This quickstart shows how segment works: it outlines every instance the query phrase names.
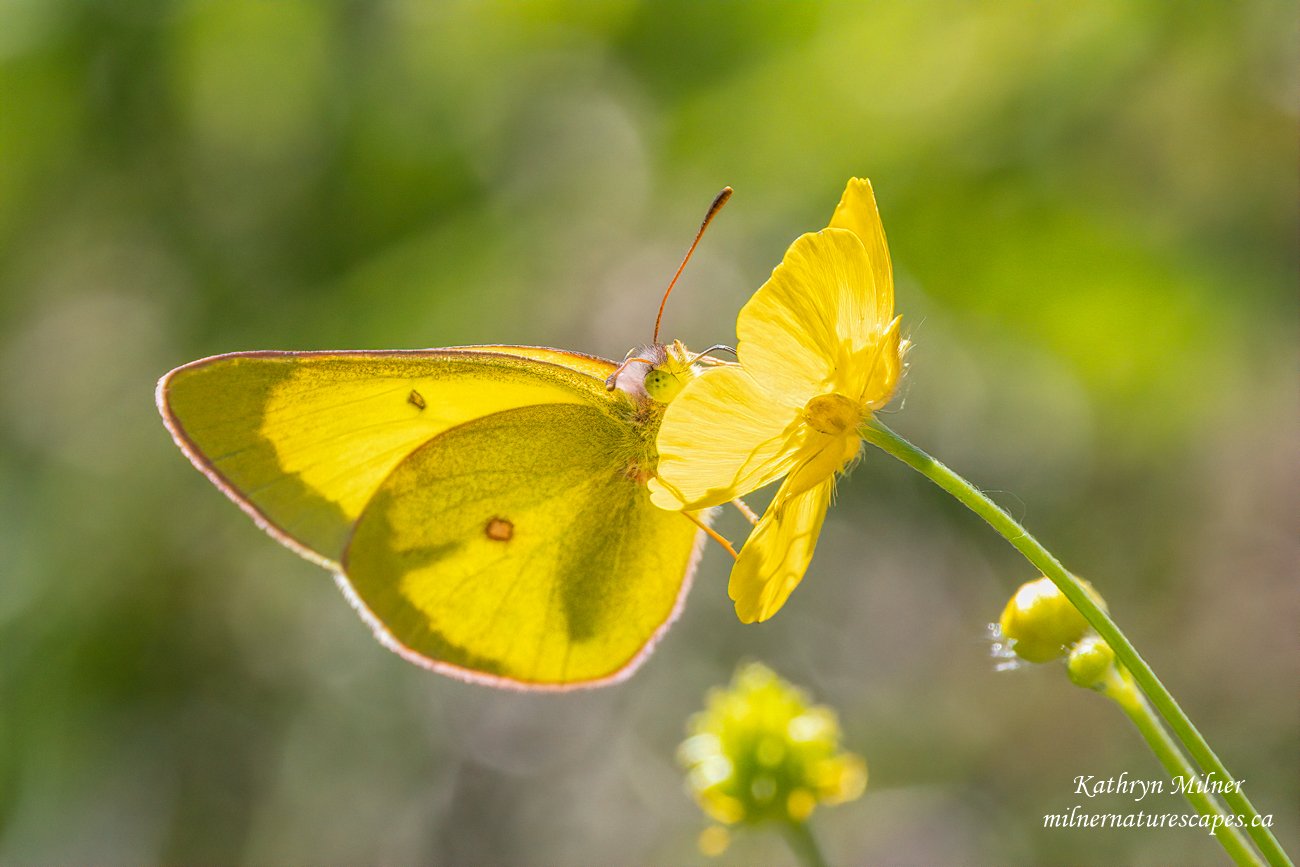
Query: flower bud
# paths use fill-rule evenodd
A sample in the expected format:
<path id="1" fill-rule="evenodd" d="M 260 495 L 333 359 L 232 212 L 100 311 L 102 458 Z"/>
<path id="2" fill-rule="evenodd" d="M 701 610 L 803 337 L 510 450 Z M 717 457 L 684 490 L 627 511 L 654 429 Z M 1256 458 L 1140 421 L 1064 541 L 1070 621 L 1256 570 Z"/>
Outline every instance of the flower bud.
<path id="1" fill-rule="evenodd" d="M 1067 661 L 1068 672 L 1071 679 L 1078 686 L 1091 689 L 1103 689 L 1107 674 L 1115 667 L 1115 654 L 1107 643 L 1095 634 L 1085 636 L 1070 650 Z"/>
<path id="2" fill-rule="evenodd" d="M 1004 609 L 999 622 L 1002 636 L 1009 641 L 1011 650 L 1018 656 L 1026 661 L 1038 663 L 1046 662 L 1066 655 L 1071 647 L 1090 632 L 1091 628 L 1085 618 L 1061 592 L 1050 579 L 1044 577 L 1022 585 Z M 1085 590 L 1104 609 L 1105 603 L 1088 582 L 1080 580 Z"/>
<path id="3" fill-rule="evenodd" d="M 687 770 L 688 787 L 699 805 L 710 816 L 721 823 L 803 822 L 820 803 L 836 803 L 856 799 L 865 788 L 866 768 L 861 758 L 840 749 L 840 728 L 834 712 L 825 706 L 810 705 L 806 695 L 757 662 L 740 667 L 728 688 L 710 691 L 705 710 L 693 716 L 688 725 L 688 736 L 678 750 L 679 761 Z"/>

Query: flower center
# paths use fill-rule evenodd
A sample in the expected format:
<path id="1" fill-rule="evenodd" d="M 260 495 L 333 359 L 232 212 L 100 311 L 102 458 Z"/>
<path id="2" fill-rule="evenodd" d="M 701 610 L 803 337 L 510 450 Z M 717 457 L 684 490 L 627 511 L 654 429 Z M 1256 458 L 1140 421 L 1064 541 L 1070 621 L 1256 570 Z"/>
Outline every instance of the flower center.
<path id="1" fill-rule="evenodd" d="M 818 395 L 808 402 L 804 409 L 804 416 L 808 424 L 817 431 L 830 435 L 840 435 L 857 427 L 862 419 L 862 411 L 857 403 L 838 393 Z"/>

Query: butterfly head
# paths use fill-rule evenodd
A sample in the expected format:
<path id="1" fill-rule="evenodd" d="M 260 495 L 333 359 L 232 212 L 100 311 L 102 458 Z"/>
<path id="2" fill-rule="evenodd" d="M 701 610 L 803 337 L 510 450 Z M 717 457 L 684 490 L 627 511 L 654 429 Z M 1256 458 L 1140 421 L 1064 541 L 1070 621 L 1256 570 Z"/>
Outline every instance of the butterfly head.
<path id="1" fill-rule="evenodd" d="M 696 357 L 678 340 L 669 345 L 659 344 L 632 349 L 619 367 L 607 380 L 607 387 L 611 390 L 621 390 L 636 401 L 650 400 L 658 404 L 668 404 L 696 374 Z"/>
<path id="2" fill-rule="evenodd" d="M 644 390 L 651 399 L 662 404 L 668 404 L 679 394 L 686 384 L 697 376 L 695 360 L 680 341 L 674 341 L 672 345 L 658 347 L 662 354 L 657 364 L 649 367 L 644 376 L 643 383 Z"/>

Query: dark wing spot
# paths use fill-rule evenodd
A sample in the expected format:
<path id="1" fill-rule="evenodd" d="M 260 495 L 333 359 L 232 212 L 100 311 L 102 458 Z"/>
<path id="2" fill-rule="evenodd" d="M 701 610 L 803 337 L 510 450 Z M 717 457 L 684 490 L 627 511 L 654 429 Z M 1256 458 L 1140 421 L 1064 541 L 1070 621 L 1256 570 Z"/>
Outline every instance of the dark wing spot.
<path id="1" fill-rule="evenodd" d="M 415 406 L 417 409 L 422 410 L 426 408 L 426 402 L 422 395 L 417 391 L 412 389 L 407 399 L 407 402 Z"/>
<path id="2" fill-rule="evenodd" d="M 505 542 L 511 539 L 514 531 L 514 526 L 512 522 L 507 519 L 498 517 L 493 517 L 488 522 L 485 528 L 485 533 L 490 540 Z"/>

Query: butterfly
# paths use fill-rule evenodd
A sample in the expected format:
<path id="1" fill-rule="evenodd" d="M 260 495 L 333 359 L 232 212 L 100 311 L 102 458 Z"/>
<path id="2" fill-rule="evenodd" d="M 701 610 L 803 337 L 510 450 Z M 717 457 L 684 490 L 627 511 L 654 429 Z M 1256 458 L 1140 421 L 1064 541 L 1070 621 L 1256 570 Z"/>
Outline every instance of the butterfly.
<path id="1" fill-rule="evenodd" d="M 339 588 L 384 645 L 415 664 L 465 680 L 528 689 L 561 689 L 608 684 L 629 676 L 680 612 L 708 528 L 704 515 L 659 509 L 651 503 L 647 483 L 656 471 L 655 439 L 665 406 L 703 361 L 678 343 L 658 343 L 662 304 L 652 346 L 634 351 L 621 363 L 543 346 L 469 346 L 409 351 L 237 352 L 194 361 L 166 373 L 157 385 L 157 406 L 177 445 L 199 470 L 279 543 L 334 573 Z M 714 201 L 696 239 L 731 193 L 728 187 Z"/>

